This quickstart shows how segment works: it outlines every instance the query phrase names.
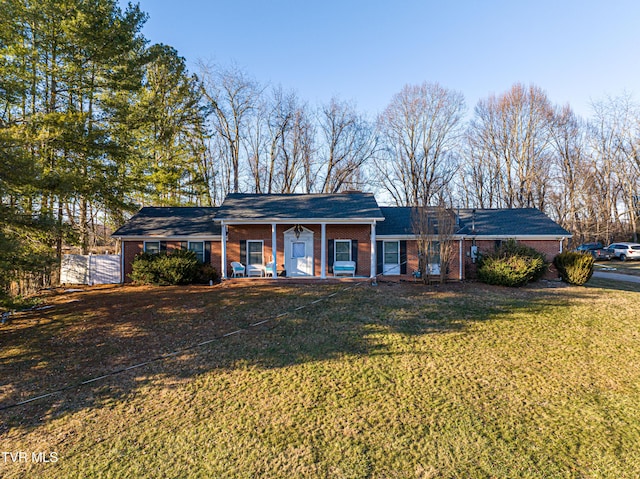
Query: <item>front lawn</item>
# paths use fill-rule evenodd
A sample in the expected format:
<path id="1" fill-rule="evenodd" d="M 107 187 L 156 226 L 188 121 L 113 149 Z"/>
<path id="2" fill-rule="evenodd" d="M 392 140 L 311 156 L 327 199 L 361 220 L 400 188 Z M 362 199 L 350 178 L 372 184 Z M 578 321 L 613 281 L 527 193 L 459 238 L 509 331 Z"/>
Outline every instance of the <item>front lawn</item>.
<path id="1" fill-rule="evenodd" d="M 29 453 L 26 461 L 0 456 L 0 477 L 151 477 L 280 478 L 585 477 L 640 477 L 640 309 L 637 292 L 610 289 L 600 281 L 588 288 L 540 285 L 517 289 L 468 284 L 427 287 L 413 283 L 362 285 L 311 305 L 344 287 L 336 284 L 287 285 L 256 280 L 215 287 L 117 287 L 56 295 L 43 301 L 54 308 L 20 314 L 0 327 L 0 408 L 215 338 L 212 342 L 167 358 L 20 406 L 0 411 L 2 451 Z M 57 462 L 37 463 L 31 457 L 33 452 L 54 452 Z M 303 305 L 310 306 L 255 327 L 251 325 Z"/>

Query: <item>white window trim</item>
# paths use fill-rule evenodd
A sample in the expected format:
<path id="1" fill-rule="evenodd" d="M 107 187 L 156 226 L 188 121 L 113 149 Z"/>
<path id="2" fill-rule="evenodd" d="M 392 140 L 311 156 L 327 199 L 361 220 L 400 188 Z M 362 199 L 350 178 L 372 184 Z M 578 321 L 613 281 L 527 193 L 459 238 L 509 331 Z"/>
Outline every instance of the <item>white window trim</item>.
<path id="1" fill-rule="evenodd" d="M 159 254 L 161 251 L 161 243 L 159 240 L 155 240 L 153 241 L 144 241 L 143 244 L 143 252 L 147 253 L 147 244 L 150 243 L 154 243 L 158 245 L 158 250 L 157 254 Z"/>
<path id="2" fill-rule="evenodd" d="M 205 261 L 205 257 L 206 255 L 205 250 L 205 246 L 204 241 L 188 241 L 187 244 L 187 250 L 191 250 L 190 248 L 191 244 L 193 244 L 197 243 L 202 245 L 202 262 L 204 265 Z"/>
<path id="3" fill-rule="evenodd" d="M 340 242 L 348 242 L 349 246 L 348 253 L 349 251 L 349 260 L 347 261 L 352 261 L 352 240 L 348 239 L 334 239 L 334 262 L 338 261 L 340 261 L 336 259 L 337 253 L 337 243 Z"/>
<path id="4" fill-rule="evenodd" d="M 259 266 L 263 266 L 265 257 L 264 252 L 264 240 L 246 240 L 246 260 L 247 266 L 252 265 L 256 265 L 258 264 L 250 263 L 250 252 L 249 243 L 260 243 L 261 245 L 262 263 L 259 264 Z"/>

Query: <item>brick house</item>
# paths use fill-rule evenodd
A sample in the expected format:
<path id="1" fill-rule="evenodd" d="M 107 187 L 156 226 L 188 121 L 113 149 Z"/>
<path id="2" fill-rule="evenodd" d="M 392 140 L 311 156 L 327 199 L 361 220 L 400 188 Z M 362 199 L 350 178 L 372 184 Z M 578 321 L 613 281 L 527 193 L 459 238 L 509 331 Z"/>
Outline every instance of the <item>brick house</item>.
<path id="1" fill-rule="evenodd" d="M 201 261 L 211 263 L 225 279 L 232 276 L 231 262 L 237 262 L 245 266 L 245 276 L 272 276 L 328 278 L 338 274 L 333 265 L 352 264 L 355 276 L 372 278 L 381 275 L 411 277 L 419 264 L 414 207 L 380 207 L 372 194 L 355 192 L 335 194 L 230 194 L 219 208 L 195 207 L 144 207 L 112 235 L 122 243 L 122 282 L 129 281 L 133 259 L 142 251 L 152 252 L 192 249 Z M 446 268 L 447 278 L 460 281 L 475 275 L 475 259 L 478 252 L 490 252 L 503 241 L 513 239 L 531 246 L 543 253 L 549 262 L 562 250 L 564 241 L 572 236 L 536 208 L 518 209 L 471 209 L 449 210 L 455 226 L 447 239 L 454 246 Z M 432 274 L 438 274 L 441 266 L 436 253 L 428 266 Z M 435 246 L 440 237 L 436 220 L 430 233 Z"/>

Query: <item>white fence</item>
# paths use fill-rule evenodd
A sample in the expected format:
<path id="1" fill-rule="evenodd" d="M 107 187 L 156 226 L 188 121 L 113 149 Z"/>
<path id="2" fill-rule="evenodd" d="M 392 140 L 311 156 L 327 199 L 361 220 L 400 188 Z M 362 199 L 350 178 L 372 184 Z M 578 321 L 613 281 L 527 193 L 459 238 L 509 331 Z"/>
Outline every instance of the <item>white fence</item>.
<path id="1" fill-rule="evenodd" d="M 63 256 L 61 265 L 60 280 L 60 284 L 109 284 L 120 283 L 121 279 L 121 266 L 120 255 L 81 255 L 69 254 Z"/>

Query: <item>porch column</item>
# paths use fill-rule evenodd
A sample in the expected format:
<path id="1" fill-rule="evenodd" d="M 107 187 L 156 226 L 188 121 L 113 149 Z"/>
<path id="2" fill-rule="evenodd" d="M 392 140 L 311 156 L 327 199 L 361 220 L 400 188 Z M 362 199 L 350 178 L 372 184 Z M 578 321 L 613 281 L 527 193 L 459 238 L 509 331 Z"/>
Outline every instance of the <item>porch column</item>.
<path id="1" fill-rule="evenodd" d="M 221 275 L 223 280 L 227 278 L 227 255 L 226 240 L 227 242 L 226 226 L 222 220 L 221 225 Z"/>
<path id="2" fill-rule="evenodd" d="M 277 278 L 277 244 L 276 223 L 271 223 L 272 235 L 272 257 L 273 265 L 272 278 Z"/>
<path id="3" fill-rule="evenodd" d="M 321 279 L 326 279 L 326 223 L 321 223 Z"/>
<path id="4" fill-rule="evenodd" d="M 375 220 L 371 225 L 371 253 L 370 278 L 376 278 L 376 268 L 377 264 L 376 255 L 376 225 Z"/>

